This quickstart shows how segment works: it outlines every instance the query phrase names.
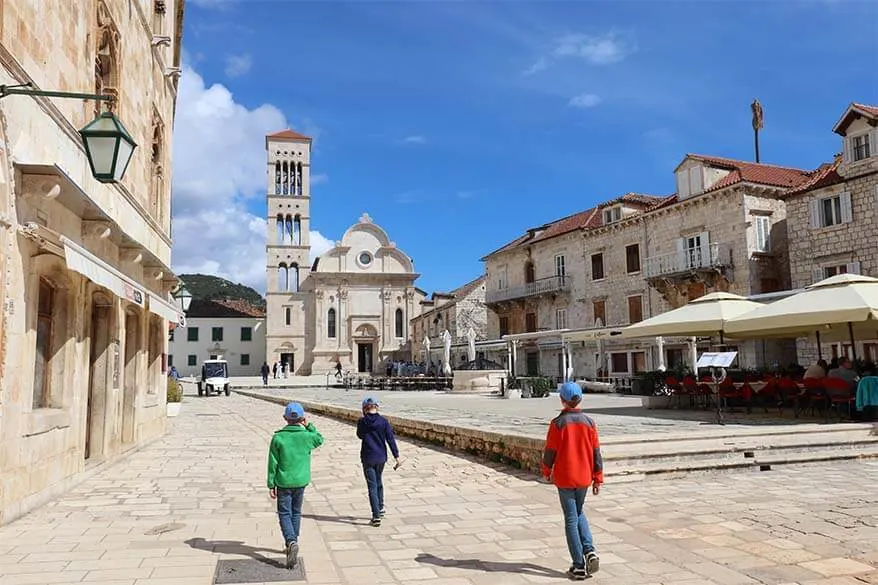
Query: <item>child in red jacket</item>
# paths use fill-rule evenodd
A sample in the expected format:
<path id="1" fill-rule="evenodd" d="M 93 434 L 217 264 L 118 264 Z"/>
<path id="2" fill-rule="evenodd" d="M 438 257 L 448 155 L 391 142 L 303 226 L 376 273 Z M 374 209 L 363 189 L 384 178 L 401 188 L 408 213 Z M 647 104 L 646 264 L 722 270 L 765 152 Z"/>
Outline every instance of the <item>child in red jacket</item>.
<path id="1" fill-rule="evenodd" d="M 542 465 L 542 474 L 547 479 L 551 478 L 558 490 L 565 521 L 565 528 L 568 547 L 573 563 L 567 573 L 572 580 L 584 580 L 599 570 L 599 559 L 596 553 L 588 521 L 583 509 L 589 486 L 597 496 L 603 481 L 603 466 L 597 428 L 593 420 L 582 412 L 579 407 L 582 397 L 581 387 L 573 382 L 567 382 L 559 389 L 563 407 L 562 412 L 549 425 Z"/>

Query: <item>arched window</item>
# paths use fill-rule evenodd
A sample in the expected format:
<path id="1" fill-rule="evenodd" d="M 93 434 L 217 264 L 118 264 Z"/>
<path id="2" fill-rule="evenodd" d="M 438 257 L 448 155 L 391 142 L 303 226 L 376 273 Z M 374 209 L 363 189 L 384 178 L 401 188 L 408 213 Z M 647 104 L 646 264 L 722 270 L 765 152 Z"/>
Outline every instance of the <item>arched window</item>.
<path id="1" fill-rule="evenodd" d="M 274 193 L 279 196 L 282 192 L 281 164 L 279 161 L 278 161 L 275 165 L 275 188 Z"/>
<path id="2" fill-rule="evenodd" d="M 302 195 L 303 191 L 302 192 L 303 180 L 303 169 L 301 161 L 297 166 L 297 188 L 296 195 Z"/>
<path id="3" fill-rule="evenodd" d="M 525 263 L 525 283 L 533 283 L 535 280 L 535 270 L 533 262 L 529 261 Z"/>
<path id="4" fill-rule="evenodd" d="M 283 194 L 289 194 L 289 169 L 288 164 L 285 160 L 282 164 L 282 184 Z"/>
<path id="5" fill-rule="evenodd" d="M 396 338 L 404 338 L 404 317 L 402 308 L 397 308 L 395 314 L 395 334 Z"/>
<path id="6" fill-rule="evenodd" d="M 297 264 L 292 263 L 289 269 L 287 285 L 287 290 L 293 292 L 299 292 L 299 268 Z"/>
<path id="7" fill-rule="evenodd" d="M 289 307 L 285 308 L 285 324 L 288 326 L 292 325 L 291 324 L 291 309 L 292 308 Z"/>
<path id="8" fill-rule="evenodd" d="M 294 244 L 298 246 L 302 244 L 301 223 L 301 217 L 297 214 L 293 219 L 293 227 L 291 237 Z"/>
<path id="9" fill-rule="evenodd" d="M 276 216 L 276 243 L 281 244 L 283 241 L 284 221 L 282 213 Z"/>
<path id="10" fill-rule="evenodd" d="M 286 264 L 282 262 L 278 266 L 278 291 L 285 291 L 289 290 L 289 272 Z"/>
<path id="11" fill-rule="evenodd" d="M 292 244 L 294 240 L 293 239 L 293 223 L 291 215 L 287 215 L 285 219 L 285 225 L 284 242 L 288 244 Z"/>
<path id="12" fill-rule="evenodd" d="M 295 162 L 290 162 L 290 195 L 295 195 L 298 193 L 299 185 L 299 178 L 296 170 L 297 166 Z"/>
<path id="13" fill-rule="evenodd" d="M 336 338 L 336 311 L 334 308 L 330 308 L 327 313 L 327 338 Z"/>

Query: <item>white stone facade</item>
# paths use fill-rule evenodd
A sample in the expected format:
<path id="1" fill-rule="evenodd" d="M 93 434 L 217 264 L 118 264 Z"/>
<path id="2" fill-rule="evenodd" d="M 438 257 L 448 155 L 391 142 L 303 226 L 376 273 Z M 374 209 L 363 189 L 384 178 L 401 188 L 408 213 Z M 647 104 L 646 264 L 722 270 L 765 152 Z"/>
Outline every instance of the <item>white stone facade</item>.
<path id="1" fill-rule="evenodd" d="M 0 85 L 33 84 L 34 89 L 102 94 L 116 97 L 110 106 L 138 145 L 121 183 L 100 183 L 92 175 L 78 131 L 103 108 L 93 101 L 11 95 L 0 100 L 0 300 L 3 308 L 0 347 L 0 521 L 6 523 L 69 488 L 89 464 L 112 461 L 123 452 L 163 434 L 166 423 L 165 360 L 170 319 L 179 317 L 167 294 L 177 283 L 170 269 L 171 137 L 180 60 L 183 2 L 174 0 L 160 2 L 109 0 L 73 3 L 60 0 L 6 0 L 0 6 Z M 169 41 L 154 46 L 155 35 L 171 37 Z"/>

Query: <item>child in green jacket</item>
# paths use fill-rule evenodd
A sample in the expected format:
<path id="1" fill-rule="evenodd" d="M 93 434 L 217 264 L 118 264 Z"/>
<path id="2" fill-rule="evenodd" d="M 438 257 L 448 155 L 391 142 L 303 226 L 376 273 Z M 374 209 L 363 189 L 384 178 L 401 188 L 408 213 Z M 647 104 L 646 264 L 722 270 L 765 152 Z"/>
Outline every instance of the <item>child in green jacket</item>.
<path id="1" fill-rule="evenodd" d="M 298 560 L 301 511 L 305 487 L 311 482 L 311 451 L 323 444 L 324 440 L 313 424 L 307 422 L 303 408 L 299 403 L 291 402 L 285 407 L 284 416 L 287 425 L 274 433 L 270 444 L 268 460 L 267 483 L 271 498 L 277 500 L 277 509 L 280 525 L 285 541 L 286 563 L 288 569 L 294 568 Z"/>

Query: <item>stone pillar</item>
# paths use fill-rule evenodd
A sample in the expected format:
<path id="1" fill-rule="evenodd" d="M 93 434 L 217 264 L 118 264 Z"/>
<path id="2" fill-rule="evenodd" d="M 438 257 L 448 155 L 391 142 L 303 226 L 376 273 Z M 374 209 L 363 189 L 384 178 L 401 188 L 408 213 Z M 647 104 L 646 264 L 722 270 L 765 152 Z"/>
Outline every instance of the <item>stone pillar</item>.
<path id="1" fill-rule="evenodd" d="M 340 287 L 338 293 L 337 330 L 338 328 L 337 341 L 338 339 L 337 347 L 341 348 L 343 343 L 350 347 L 350 336 L 348 331 L 347 308 L 348 290 Z"/>

